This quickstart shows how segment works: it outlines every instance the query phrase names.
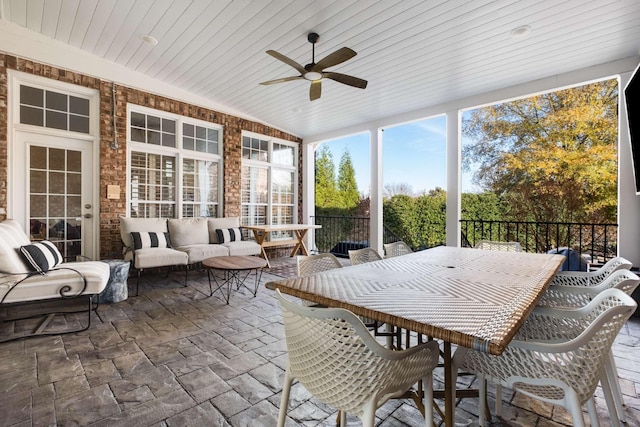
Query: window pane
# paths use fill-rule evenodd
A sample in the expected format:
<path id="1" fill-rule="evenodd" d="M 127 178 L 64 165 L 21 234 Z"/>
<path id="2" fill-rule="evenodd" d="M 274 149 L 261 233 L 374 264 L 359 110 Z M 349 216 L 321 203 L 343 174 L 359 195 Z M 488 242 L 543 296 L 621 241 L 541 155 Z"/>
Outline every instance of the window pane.
<path id="1" fill-rule="evenodd" d="M 175 120 L 165 119 L 163 117 L 162 122 L 162 130 L 163 132 L 175 134 L 176 130 L 176 124 Z"/>
<path id="2" fill-rule="evenodd" d="M 80 115 L 89 116 L 89 101 L 88 99 L 71 96 L 69 98 L 69 112 Z"/>
<path id="3" fill-rule="evenodd" d="M 132 141 L 139 142 L 146 142 L 145 135 L 145 131 L 146 130 L 142 129 L 131 128 L 131 137 Z"/>
<path id="4" fill-rule="evenodd" d="M 31 87 L 23 85 L 20 85 L 20 103 L 23 104 L 39 107 L 44 107 L 44 91 L 41 89 Z"/>
<path id="5" fill-rule="evenodd" d="M 47 149 L 44 147 L 30 146 L 30 168 L 45 169 L 47 166 Z"/>
<path id="6" fill-rule="evenodd" d="M 176 145 L 176 141 L 175 136 L 176 135 L 172 134 L 163 133 L 162 136 L 162 145 L 168 147 L 175 147 Z"/>
<path id="7" fill-rule="evenodd" d="M 67 114 L 54 111 L 46 111 L 46 127 L 51 128 L 58 129 L 67 130 Z"/>
<path id="8" fill-rule="evenodd" d="M 149 130 L 148 132 L 147 130 L 147 141 L 149 144 L 160 145 L 160 133 L 158 132 L 153 131 Z"/>
<path id="9" fill-rule="evenodd" d="M 31 125 L 40 126 L 44 126 L 44 110 L 25 106 L 20 106 L 20 123 Z"/>
<path id="10" fill-rule="evenodd" d="M 141 128 L 145 128 L 146 126 L 145 115 L 136 112 L 132 112 L 131 115 L 131 126 L 139 127 Z"/>
<path id="11" fill-rule="evenodd" d="M 147 118 L 147 125 L 148 129 L 158 130 L 159 131 L 160 130 L 160 126 L 161 120 L 159 117 L 156 117 L 148 115 Z"/>
<path id="12" fill-rule="evenodd" d="M 183 136 L 188 136 L 192 137 L 195 136 L 194 130 L 195 128 L 195 126 L 190 124 L 183 124 Z"/>
<path id="13" fill-rule="evenodd" d="M 69 115 L 69 130 L 72 131 L 84 133 L 89 133 L 89 118 L 87 117 L 78 116 L 74 115 Z"/>
<path id="14" fill-rule="evenodd" d="M 68 97 L 64 94 L 48 91 L 46 91 L 46 108 L 66 112 L 68 111 L 67 101 Z"/>

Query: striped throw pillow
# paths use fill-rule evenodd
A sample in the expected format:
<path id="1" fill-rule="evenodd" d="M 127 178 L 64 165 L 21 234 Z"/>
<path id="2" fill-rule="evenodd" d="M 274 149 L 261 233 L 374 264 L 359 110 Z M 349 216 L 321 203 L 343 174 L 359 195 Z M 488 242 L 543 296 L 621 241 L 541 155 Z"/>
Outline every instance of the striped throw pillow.
<path id="1" fill-rule="evenodd" d="M 240 228 L 229 228 L 227 229 L 216 229 L 216 233 L 218 238 L 218 243 L 225 243 L 244 240 Z"/>
<path id="2" fill-rule="evenodd" d="M 132 232 L 131 235 L 133 242 L 133 246 L 134 250 L 145 248 L 171 248 L 169 233 L 165 232 Z"/>
<path id="3" fill-rule="evenodd" d="M 63 262 L 63 257 L 55 245 L 51 241 L 43 241 L 20 247 L 20 251 L 32 270 L 46 276 L 46 272 L 57 266 Z"/>

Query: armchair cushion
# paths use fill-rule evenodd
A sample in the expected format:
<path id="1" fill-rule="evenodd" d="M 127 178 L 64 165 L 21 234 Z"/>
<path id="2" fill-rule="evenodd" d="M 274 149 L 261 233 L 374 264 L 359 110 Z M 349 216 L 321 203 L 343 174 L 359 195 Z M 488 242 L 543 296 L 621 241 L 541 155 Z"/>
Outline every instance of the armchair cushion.
<path id="1" fill-rule="evenodd" d="M 63 257 L 55 245 L 51 242 L 47 240 L 23 246 L 20 247 L 20 251 L 29 265 L 32 267 L 32 271 L 34 271 L 44 275 L 50 270 L 63 262 Z"/>
<path id="2" fill-rule="evenodd" d="M 168 219 L 168 230 L 172 240 L 174 247 L 179 248 L 185 246 L 199 244 L 209 244 L 209 237 L 207 225 L 207 218 L 185 218 L 181 219 Z"/>
<path id="3" fill-rule="evenodd" d="M 133 232 L 139 232 L 143 231 L 148 232 L 158 232 L 163 233 L 168 231 L 167 226 L 167 220 L 163 218 L 142 218 L 120 217 L 120 224 L 121 238 L 125 248 L 125 252 L 133 249 L 133 242 L 131 234 Z"/>
<path id="4" fill-rule="evenodd" d="M 216 232 L 217 229 L 240 228 L 240 221 L 239 217 L 226 217 L 224 218 L 208 218 L 209 243 L 223 243 L 218 240 L 218 236 Z"/>
<path id="5" fill-rule="evenodd" d="M 11 218 L 0 222 L 0 273 L 21 274 L 30 270 L 24 261 L 18 250 L 21 246 L 30 244 L 30 241 L 23 231 L 19 223 Z"/>

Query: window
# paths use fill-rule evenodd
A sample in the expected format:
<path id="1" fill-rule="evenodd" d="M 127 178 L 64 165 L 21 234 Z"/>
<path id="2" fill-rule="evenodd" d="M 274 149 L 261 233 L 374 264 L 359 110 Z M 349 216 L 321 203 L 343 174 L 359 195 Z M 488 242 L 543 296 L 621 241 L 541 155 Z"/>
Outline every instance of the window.
<path id="1" fill-rule="evenodd" d="M 90 130 L 89 124 L 90 102 L 88 98 L 84 98 L 21 84 L 20 87 L 20 123 L 24 124 L 89 134 Z"/>
<path id="2" fill-rule="evenodd" d="M 130 169 L 129 206 L 131 217 L 163 218 L 217 216 L 221 213 L 220 198 L 222 179 L 221 147 L 222 127 L 213 124 L 137 106 L 130 106 L 130 119 L 129 134 L 131 143 L 129 159 Z"/>
<path id="3" fill-rule="evenodd" d="M 297 215 L 296 203 L 297 181 L 297 144 L 276 140 L 269 140 L 266 136 L 244 133 L 242 141 L 242 148 L 243 158 L 241 196 L 242 202 L 242 225 L 289 224 L 296 223 Z M 271 238 L 291 238 L 291 233 L 272 233 Z"/>

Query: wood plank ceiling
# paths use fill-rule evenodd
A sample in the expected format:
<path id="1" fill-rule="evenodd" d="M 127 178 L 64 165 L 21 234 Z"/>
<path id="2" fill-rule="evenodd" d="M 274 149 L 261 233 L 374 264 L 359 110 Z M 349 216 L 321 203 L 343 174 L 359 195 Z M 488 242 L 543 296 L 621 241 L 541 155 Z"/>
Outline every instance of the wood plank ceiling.
<path id="1" fill-rule="evenodd" d="M 638 55 L 640 36 L 640 3 L 636 0 L 473 0 L 382 0 L 270 0 L 2 0 L 2 18 L 25 28 L 211 100 L 303 137 L 343 128 L 546 77 Z M 359 53 L 356 57 L 329 70 L 364 78 L 370 83 L 364 91 L 324 79 L 321 100 L 309 102 L 309 81 L 300 80 L 262 87 L 259 82 L 298 74 L 294 69 L 264 53 L 272 48 L 303 65 L 311 62 L 311 47 L 306 36 L 311 31 L 321 34 L 316 49 L 316 60 L 345 45 Z M 532 32 L 526 37 L 511 37 L 512 30 L 527 24 Z M 155 47 L 144 43 L 140 36 L 149 34 L 159 41 Z"/>

